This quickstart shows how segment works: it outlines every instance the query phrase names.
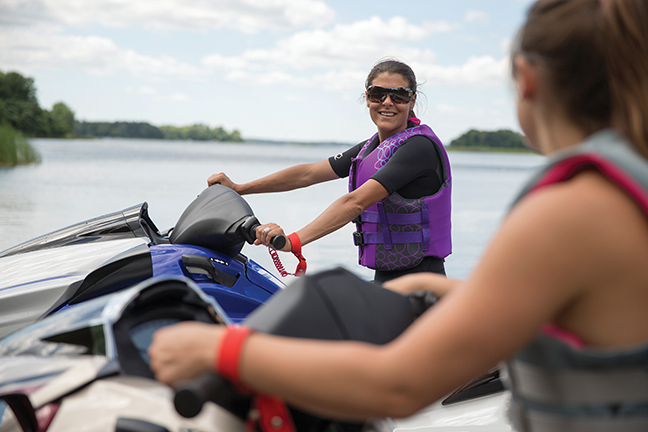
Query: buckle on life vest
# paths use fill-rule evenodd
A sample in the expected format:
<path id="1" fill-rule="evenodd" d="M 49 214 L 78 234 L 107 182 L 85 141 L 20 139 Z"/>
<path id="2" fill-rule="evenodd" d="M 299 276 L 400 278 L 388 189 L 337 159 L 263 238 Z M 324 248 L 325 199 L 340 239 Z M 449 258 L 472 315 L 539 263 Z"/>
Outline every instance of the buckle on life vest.
<path id="1" fill-rule="evenodd" d="M 364 241 L 363 232 L 357 232 L 357 231 L 353 233 L 354 246 L 363 246 L 365 245 Z"/>

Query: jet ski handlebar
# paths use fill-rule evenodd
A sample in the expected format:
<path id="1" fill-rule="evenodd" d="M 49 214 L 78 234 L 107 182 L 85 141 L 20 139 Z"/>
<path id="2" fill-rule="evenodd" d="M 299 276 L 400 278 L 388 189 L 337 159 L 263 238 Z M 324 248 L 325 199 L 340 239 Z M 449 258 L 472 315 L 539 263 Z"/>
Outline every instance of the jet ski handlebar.
<path id="1" fill-rule="evenodd" d="M 249 244 L 253 244 L 256 239 L 256 231 L 260 224 L 256 218 L 257 217 L 249 217 L 240 227 L 242 233 L 245 239 Z M 280 250 L 285 246 L 286 242 L 286 237 L 283 235 L 278 235 L 271 238 L 271 243 L 275 249 Z"/>
<path id="2" fill-rule="evenodd" d="M 175 386 L 174 406 L 178 414 L 186 418 L 192 418 L 198 415 L 206 402 L 212 401 L 243 418 L 250 406 L 250 399 L 235 391 L 233 385 L 223 377 L 215 373 L 206 373 L 192 380 L 185 381 Z M 234 401 L 232 398 L 240 395 L 240 401 Z M 220 395 L 223 400 L 218 400 Z M 237 409 L 237 404 L 241 407 Z"/>

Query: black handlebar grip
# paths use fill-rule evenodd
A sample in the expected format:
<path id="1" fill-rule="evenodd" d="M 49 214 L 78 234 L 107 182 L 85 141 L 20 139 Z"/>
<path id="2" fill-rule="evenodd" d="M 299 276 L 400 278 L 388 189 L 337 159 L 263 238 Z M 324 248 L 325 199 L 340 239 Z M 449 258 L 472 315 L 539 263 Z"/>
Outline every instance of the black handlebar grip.
<path id="1" fill-rule="evenodd" d="M 286 242 L 286 237 L 283 235 L 276 235 L 278 236 L 274 236 L 271 240 L 271 242 L 274 248 L 279 250 L 283 248 L 285 246 Z"/>
<path id="2" fill-rule="evenodd" d="M 213 373 L 207 373 L 191 381 L 186 381 L 181 383 L 175 388 L 174 405 L 177 412 L 182 416 L 186 418 L 192 418 L 198 415 L 202 409 L 204 403 L 210 400 L 212 394 L 225 384 L 222 377 Z"/>
<path id="3" fill-rule="evenodd" d="M 275 249 L 279 250 L 283 248 L 285 246 L 286 242 L 286 237 L 283 235 L 278 235 L 271 238 L 270 242 L 273 246 Z M 261 225 L 259 224 L 254 224 L 250 229 L 250 234 L 252 238 L 256 239 L 256 229 Z"/>

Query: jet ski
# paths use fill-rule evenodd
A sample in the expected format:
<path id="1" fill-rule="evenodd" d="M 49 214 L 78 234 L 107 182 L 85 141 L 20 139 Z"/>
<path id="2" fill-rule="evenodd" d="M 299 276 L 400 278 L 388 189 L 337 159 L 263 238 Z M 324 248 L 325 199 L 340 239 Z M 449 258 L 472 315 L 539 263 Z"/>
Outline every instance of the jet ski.
<path id="1" fill-rule="evenodd" d="M 251 395 L 239 393 L 235 387 L 214 373 L 172 389 L 154 380 L 148 365 L 147 352 L 153 333 L 162 327 L 189 320 L 228 325 L 234 323 L 222 306 L 188 277 L 153 277 L 130 288 L 73 305 L 0 340 L 0 431 L 81 432 L 137 432 L 238 431 L 251 430 Z M 382 344 L 395 338 L 435 302 L 435 297 L 421 293 L 406 297 L 360 279 L 344 269 L 337 268 L 297 279 L 250 314 L 243 322 L 257 331 L 294 337 L 336 340 L 350 339 Z M 428 431 L 495 432 L 513 431 L 505 415 L 507 394 L 493 377 L 484 376 L 468 384 L 437 403 L 406 419 L 383 419 L 359 423 L 345 423 L 320 417 L 289 407 L 291 419 L 299 432 L 373 431 L 380 432 Z"/>
<path id="2" fill-rule="evenodd" d="M 261 266 L 241 253 L 244 243 L 254 243 L 256 226 L 260 225 L 247 202 L 233 190 L 221 185 L 215 185 L 206 189 L 186 208 L 173 228 L 161 233 L 149 216 L 147 202 L 70 226 L 23 243 L 0 253 L 0 338 L 63 309 L 109 293 L 121 290 L 153 277 L 166 276 L 188 277 L 207 294 L 215 298 L 233 322 L 240 321 L 277 292 L 285 287 L 282 282 Z M 273 240 L 280 249 L 284 237 L 278 237 Z"/>

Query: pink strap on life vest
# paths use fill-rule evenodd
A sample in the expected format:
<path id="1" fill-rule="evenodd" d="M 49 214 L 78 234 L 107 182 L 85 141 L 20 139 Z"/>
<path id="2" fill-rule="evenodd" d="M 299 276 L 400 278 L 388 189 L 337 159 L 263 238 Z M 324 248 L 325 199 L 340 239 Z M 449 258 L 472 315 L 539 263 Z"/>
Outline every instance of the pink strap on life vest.
<path id="1" fill-rule="evenodd" d="M 593 167 L 622 188 L 640 205 L 646 215 L 648 215 L 648 197 L 641 185 L 613 163 L 594 154 L 577 155 L 560 162 L 549 170 L 534 186 L 531 190 L 532 191 L 551 184 L 568 180 L 589 167 Z"/>
<path id="2" fill-rule="evenodd" d="M 562 342 L 576 350 L 580 350 L 584 348 L 586 344 L 581 338 L 574 334 L 553 324 L 545 324 L 541 330 L 542 334 L 549 336 Z"/>

